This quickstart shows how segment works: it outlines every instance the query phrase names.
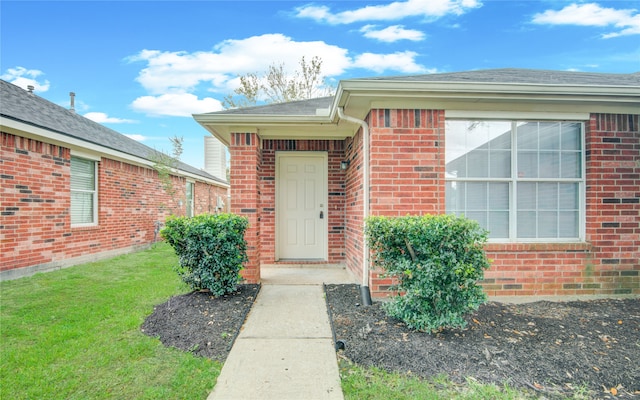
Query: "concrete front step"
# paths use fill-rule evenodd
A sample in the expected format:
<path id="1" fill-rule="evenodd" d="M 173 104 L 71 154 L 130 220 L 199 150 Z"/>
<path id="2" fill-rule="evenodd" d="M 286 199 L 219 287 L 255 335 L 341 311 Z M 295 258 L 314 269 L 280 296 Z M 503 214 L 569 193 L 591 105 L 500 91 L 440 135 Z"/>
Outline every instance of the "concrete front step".
<path id="1" fill-rule="evenodd" d="M 349 284 L 356 283 L 356 279 L 350 271 L 346 269 L 344 265 L 338 264 L 334 264 L 330 266 L 324 265 L 325 266 L 311 265 L 291 266 L 287 265 L 267 266 L 263 265 L 260 272 L 261 276 L 261 283 L 267 285 L 271 284 L 290 285 L 319 285 L 324 283 L 329 284 Z"/>

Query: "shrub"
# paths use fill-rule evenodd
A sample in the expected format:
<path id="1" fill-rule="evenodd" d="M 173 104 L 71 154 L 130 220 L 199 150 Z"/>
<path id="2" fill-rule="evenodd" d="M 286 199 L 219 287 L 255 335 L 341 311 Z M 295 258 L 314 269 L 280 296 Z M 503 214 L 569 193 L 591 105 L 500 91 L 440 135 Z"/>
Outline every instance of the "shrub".
<path id="1" fill-rule="evenodd" d="M 426 215 L 394 218 L 380 217 L 370 217 L 366 219 L 365 231 L 368 243 L 373 253 L 373 262 L 386 271 L 386 275 L 397 278 L 397 284 L 390 289 L 398 291 L 391 301 L 383 304 L 384 309 L 389 315 L 405 322 L 410 328 L 424 331 L 467 326 L 463 316 L 475 310 L 488 299 L 477 282 L 483 278 L 484 270 L 489 267 L 489 262 L 483 249 L 487 239 L 487 232 L 474 221 L 450 215 Z"/>
<path id="2" fill-rule="evenodd" d="M 247 259 L 244 235 L 249 221 L 245 218 L 230 214 L 203 214 L 191 218 L 183 217 L 172 217 L 168 218 L 161 232 L 162 237 L 172 246 L 179 259 L 179 265 L 176 270 L 184 282 L 194 290 L 209 289 L 213 295 L 218 296 L 235 291 L 241 279 L 240 272 L 242 265 Z"/>

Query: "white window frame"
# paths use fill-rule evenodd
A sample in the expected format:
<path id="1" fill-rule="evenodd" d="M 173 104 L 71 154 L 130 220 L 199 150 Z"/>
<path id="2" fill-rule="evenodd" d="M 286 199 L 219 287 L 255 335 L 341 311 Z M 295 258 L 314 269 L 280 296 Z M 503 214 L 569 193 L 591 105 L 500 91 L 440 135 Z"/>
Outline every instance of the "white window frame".
<path id="1" fill-rule="evenodd" d="M 77 223 L 71 222 L 71 228 L 82 227 L 90 227 L 98 225 L 98 162 L 95 158 L 81 157 L 76 155 L 72 155 L 70 161 L 73 162 L 73 159 L 77 159 L 93 163 L 94 186 L 92 190 L 84 190 L 72 189 L 70 184 L 70 219 L 72 214 L 71 210 L 73 206 L 71 203 L 72 202 L 72 198 L 71 194 L 74 192 L 79 193 L 88 193 L 92 194 L 92 222 L 85 222 Z M 70 167 L 70 183 L 73 177 Z"/>
<path id="2" fill-rule="evenodd" d="M 494 243 L 569 243 L 584 242 L 586 235 L 586 141 L 585 122 L 581 120 L 573 120 L 545 118 L 487 118 L 488 114 L 483 114 L 484 118 L 473 118 L 480 115 L 467 116 L 463 113 L 451 113 L 456 116 L 445 120 L 450 121 L 465 121 L 510 122 L 512 126 L 511 155 L 511 173 L 509 178 L 481 178 L 467 177 L 461 178 L 445 176 L 445 182 L 508 182 L 509 196 L 509 238 L 491 238 L 487 241 Z M 580 157 L 581 169 L 579 178 L 519 178 L 517 169 L 518 155 L 516 128 L 518 122 L 551 122 L 574 123 L 580 124 Z M 533 182 L 542 183 L 546 182 L 559 183 L 578 183 L 578 238 L 517 238 L 517 182 Z M 547 115 L 551 117 L 560 115 Z"/>
<path id="3" fill-rule="evenodd" d="M 195 216 L 194 202 L 195 198 L 195 181 L 189 180 L 187 180 L 185 186 L 186 210 L 185 214 L 187 217 L 191 217 Z M 189 189 L 188 191 L 189 186 L 191 186 L 191 197 L 189 200 L 188 192 L 189 194 Z"/>

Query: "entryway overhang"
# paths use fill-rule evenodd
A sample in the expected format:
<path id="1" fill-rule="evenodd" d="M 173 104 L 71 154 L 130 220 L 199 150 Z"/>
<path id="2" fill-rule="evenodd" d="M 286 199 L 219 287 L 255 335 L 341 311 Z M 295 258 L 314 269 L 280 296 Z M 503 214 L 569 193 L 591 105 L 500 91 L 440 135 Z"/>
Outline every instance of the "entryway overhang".
<path id="1" fill-rule="evenodd" d="M 328 116 L 281 116 L 243 115 L 239 120 L 238 116 L 207 114 L 194 115 L 195 120 L 223 143 L 228 146 L 230 142 L 230 134 L 235 133 L 256 133 L 263 139 L 278 139 L 291 140 L 295 139 L 334 140 L 341 140 L 354 135 L 357 125 L 342 121 L 333 120 Z"/>

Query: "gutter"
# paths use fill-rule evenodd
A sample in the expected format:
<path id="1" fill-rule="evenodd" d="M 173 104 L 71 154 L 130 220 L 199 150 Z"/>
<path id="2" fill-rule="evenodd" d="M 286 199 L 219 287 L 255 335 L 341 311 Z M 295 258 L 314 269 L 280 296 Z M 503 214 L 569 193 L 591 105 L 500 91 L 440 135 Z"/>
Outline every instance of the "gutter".
<path id="1" fill-rule="evenodd" d="M 368 124 L 364 121 L 351 116 L 345 115 L 342 107 L 338 107 L 337 112 L 340 119 L 358 124 L 362 127 L 363 133 L 363 222 L 369 215 L 369 129 Z M 362 301 L 363 305 L 368 306 L 372 304 L 369 286 L 369 247 L 363 233 L 363 239 L 362 270 L 363 272 L 361 290 Z"/>

